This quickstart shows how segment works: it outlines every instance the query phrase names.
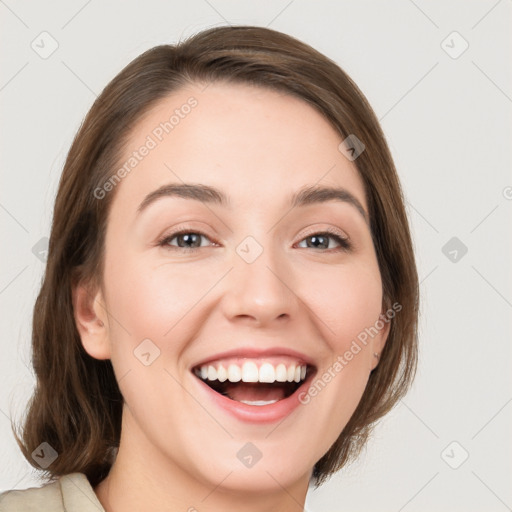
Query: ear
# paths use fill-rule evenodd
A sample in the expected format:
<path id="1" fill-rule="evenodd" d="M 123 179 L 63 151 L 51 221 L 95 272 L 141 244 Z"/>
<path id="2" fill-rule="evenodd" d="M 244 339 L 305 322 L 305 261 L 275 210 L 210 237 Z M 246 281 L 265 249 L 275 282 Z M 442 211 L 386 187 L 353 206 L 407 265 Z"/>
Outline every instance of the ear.
<path id="1" fill-rule="evenodd" d="M 383 311 L 379 317 L 383 325 L 379 331 L 378 335 L 373 338 L 372 349 L 373 354 L 371 366 L 371 370 L 374 370 L 378 365 L 380 358 L 382 352 L 385 346 L 387 339 L 389 335 L 391 324 L 391 320 Z"/>
<path id="2" fill-rule="evenodd" d="M 74 315 L 76 325 L 85 351 L 92 357 L 98 359 L 109 359 L 111 356 L 108 332 L 108 317 L 101 289 L 93 290 L 88 284 L 80 283 L 74 287 L 72 292 Z"/>

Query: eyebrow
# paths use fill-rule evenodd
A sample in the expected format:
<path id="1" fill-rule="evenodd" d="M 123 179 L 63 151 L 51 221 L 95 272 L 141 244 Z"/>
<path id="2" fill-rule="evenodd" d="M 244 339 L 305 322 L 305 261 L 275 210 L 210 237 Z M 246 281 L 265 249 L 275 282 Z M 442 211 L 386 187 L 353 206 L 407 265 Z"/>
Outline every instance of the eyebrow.
<path id="1" fill-rule="evenodd" d="M 185 184 L 174 183 L 164 185 L 149 193 L 139 205 L 137 212 L 140 213 L 144 210 L 152 203 L 163 197 L 177 197 L 199 201 L 205 203 L 228 207 L 230 203 L 229 198 L 220 190 L 214 187 L 203 184 Z M 291 208 L 323 203 L 333 201 L 344 202 L 354 207 L 363 217 L 366 223 L 368 223 L 368 215 L 359 200 L 350 192 L 344 188 L 314 185 L 305 187 L 296 192 L 291 198 L 290 203 Z"/>

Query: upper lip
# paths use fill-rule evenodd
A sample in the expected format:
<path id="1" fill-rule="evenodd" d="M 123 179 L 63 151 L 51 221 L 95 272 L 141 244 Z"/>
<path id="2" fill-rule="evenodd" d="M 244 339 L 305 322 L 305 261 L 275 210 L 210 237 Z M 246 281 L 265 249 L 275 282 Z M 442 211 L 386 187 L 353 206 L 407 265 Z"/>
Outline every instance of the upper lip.
<path id="1" fill-rule="evenodd" d="M 219 360 L 236 357 L 243 358 L 254 358 L 252 359 L 279 356 L 287 356 L 295 358 L 301 363 L 304 363 L 310 366 L 315 366 L 314 362 L 310 356 L 290 348 L 278 347 L 263 349 L 259 349 L 252 347 L 248 347 L 246 348 L 238 348 L 218 353 L 207 357 L 192 365 L 191 369 Z"/>

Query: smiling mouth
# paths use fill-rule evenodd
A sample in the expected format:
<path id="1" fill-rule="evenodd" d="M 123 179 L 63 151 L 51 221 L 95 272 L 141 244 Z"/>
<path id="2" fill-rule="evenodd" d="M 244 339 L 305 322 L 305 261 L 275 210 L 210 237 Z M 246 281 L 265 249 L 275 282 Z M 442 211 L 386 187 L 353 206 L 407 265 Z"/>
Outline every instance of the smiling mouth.
<path id="1" fill-rule="evenodd" d="M 309 365 L 304 365 L 301 367 L 297 366 L 294 372 L 289 372 L 284 382 L 284 375 L 278 382 L 275 378 L 273 382 L 261 382 L 257 375 L 251 378 L 252 382 L 246 382 L 244 377 L 240 376 L 239 382 L 232 382 L 223 376 L 219 375 L 204 367 L 197 367 L 193 369 L 193 374 L 200 380 L 210 387 L 213 391 L 234 401 L 240 402 L 248 405 L 261 406 L 269 405 L 285 399 L 294 394 L 316 371 L 314 367 Z"/>

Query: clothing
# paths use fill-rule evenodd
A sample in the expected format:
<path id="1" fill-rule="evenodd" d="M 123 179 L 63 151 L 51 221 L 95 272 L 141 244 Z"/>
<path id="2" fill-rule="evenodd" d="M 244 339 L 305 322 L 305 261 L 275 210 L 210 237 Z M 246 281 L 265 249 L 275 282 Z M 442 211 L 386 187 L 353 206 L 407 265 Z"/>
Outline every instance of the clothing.
<path id="1" fill-rule="evenodd" d="M 46 484 L 41 487 L 34 487 L 22 490 L 12 490 L 0 494 L 0 512 L 105 512 L 85 474 L 81 473 L 71 473 L 60 477 L 57 481 Z"/>

